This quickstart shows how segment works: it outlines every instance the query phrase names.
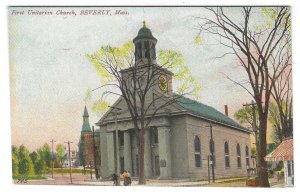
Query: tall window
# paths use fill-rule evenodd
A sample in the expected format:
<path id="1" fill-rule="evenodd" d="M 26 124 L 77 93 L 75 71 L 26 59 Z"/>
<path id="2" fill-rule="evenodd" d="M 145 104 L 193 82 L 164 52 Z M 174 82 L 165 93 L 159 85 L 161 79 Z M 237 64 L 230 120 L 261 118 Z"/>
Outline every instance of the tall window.
<path id="1" fill-rule="evenodd" d="M 149 41 L 146 41 L 145 44 L 145 57 L 148 59 L 150 59 L 150 50 Z"/>
<path id="2" fill-rule="evenodd" d="M 229 150 L 229 146 L 227 140 L 224 145 L 225 160 L 225 167 L 228 168 L 230 167 L 230 161 Z"/>
<path id="3" fill-rule="evenodd" d="M 250 168 L 250 162 L 249 153 L 249 149 L 247 145 L 245 148 L 246 162 L 246 167 L 249 168 Z"/>
<path id="4" fill-rule="evenodd" d="M 153 127 L 151 130 L 152 144 L 158 144 L 158 131 L 157 127 Z"/>
<path id="5" fill-rule="evenodd" d="M 240 146 L 238 143 L 236 147 L 237 159 L 237 167 L 240 168 L 241 168 L 241 153 Z"/>
<path id="6" fill-rule="evenodd" d="M 195 162 L 195 167 L 201 167 L 201 149 L 200 140 L 198 136 L 195 136 L 194 139 L 194 146 Z"/>
<path id="7" fill-rule="evenodd" d="M 142 45 L 143 44 L 139 43 L 137 45 L 137 54 L 138 58 L 141 58 L 142 56 Z"/>

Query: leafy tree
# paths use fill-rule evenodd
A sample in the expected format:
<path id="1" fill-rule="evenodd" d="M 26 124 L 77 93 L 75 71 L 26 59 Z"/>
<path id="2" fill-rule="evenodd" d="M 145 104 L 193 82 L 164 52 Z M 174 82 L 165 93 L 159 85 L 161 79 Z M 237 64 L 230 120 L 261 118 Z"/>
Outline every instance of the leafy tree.
<path id="1" fill-rule="evenodd" d="M 17 156 L 12 156 L 12 173 L 13 177 L 19 176 L 18 175 L 19 173 L 18 168 L 19 162 Z"/>
<path id="2" fill-rule="evenodd" d="M 83 146 L 84 148 L 83 143 L 84 145 L 83 138 L 81 135 L 79 141 L 78 145 L 78 149 L 79 163 L 81 166 L 85 166 L 84 154 L 84 150 L 83 152 L 84 149 Z"/>
<path id="3" fill-rule="evenodd" d="M 291 77 L 292 73 L 292 69 L 290 67 L 283 71 L 283 72 L 276 82 L 275 81 L 276 86 L 274 86 L 272 93 L 273 99 L 274 97 L 274 102 L 270 104 L 270 115 L 269 120 L 273 122 L 273 126 L 275 135 L 274 134 L 275 138 L 274 138 L 276 142 L 281 142 L 284 138 L 288 137 L 293 136 L 293 102 L 292 87 L 291 83 L 292 79 Z M 285 61 L 288 62 L 292 62 L 290 61 Z"/>
<path id="4" fill-rule="evenodd" d="M 270 104 L 270 110 L 269 121 L 271 122 L 273 130 L 272 138 L 275 144 L 278 145 L 282 142 L 284 138 L 292 135 L 293 129 L 292 118 L 286 118 L 290 121 L 289 123 L 285 123 L 281 123 L 285 118 L 281 116 L 281 113 L 279 112 L 279 108 L 275 101 Z M 282 111 L 286 111 L 284 108 Z M 284 124 L 286 125 L 286 127 L 282 127 L 284 126 Z M 286 117 L 287 117 L 285 113 L 284 115 Z M 290 108 L 289 106 L 286 107 Z"/>
<path id="5" fill-rule="evenodd" d="M 47 166 L 44 160 L 42 160 L 39 156 L 34 165 L 35 173 L 38 175 L 44 175 L 46 174 Z"/>
<path id="6" fill-rule="evenodd" d="M 56 153 L 57 159 L 60 165 L 61 167 L 62 165 L 62 160 L 65 154 L 65 149 L 63 144 L 57 144 L 56 147 Z"/>
<path id="7" fill-rule="evenodd" d="M 42 159 L 41 159 L 39 154 L 38 153 L 34 151 L 35 152 L 30 153 L 30 157 L 32 161 L 34 166 L 34 170 L 35 174 L 40 175 L 46 174 L 45 173 L 46 169 L 47 165 L 46 167 L 46 162 Z"/>
<path id="8" fill-rule="evenodd" d="M 257 148 L 252 147 L 251 150 L 251 157 L 256 157 L 257 154 L 256 149 Z"/>
<path id="9" fill-rule="evenodd" d="M 29 152 L 27 148 L 23 145 L 21 145 L 19 149 L 18 157 L 19 161 L 18 168 L 19 174 L 26 177 L 30 175 L 34 175 L 34 166 L 31 159 L 29 155 Z"/>
<path id="10" fill-rule="evenodd" d="M 34 151 L 35 152 L 30 153 L 30 157 L 33 163 L 34 165 L 39 157 L 38 153 Z"/>
<path id="11" fill-rule="evenodd" d="M 37 151 L 41 159 L 41 160 L 45 161 L 46 165 L 49 167 L 51 167 L 51 151 L 50 146 L 46 143 L 41 147 L 37 150 Z"/>
<path id="12" fill-rule="evenodd" d="M 121 47 L 104 46 L 92 54 L 86 54 L 89 60 L 98 74 L 103 84 L 99 87 L 104 89 L 101 99 L 96 102 L 98 103 L 93 109 L 107 109 L 108 103 L 104 103 L 106 95 L 117 95 L 126 103 L 127 107 L 126 111 L 129 111 L 134 126 L 136 137 L 138 142 L 139 164 L 139 184 L 145 184 L 144 167 L 144 137 L 145 131 L 149 126 L 152 120 L 159 111 L 163 110 L 167 110 L 168 106 L 178 101 L 178 99 L 183 95 L 189 95 L 196 99 L 200 99 L 199 95 L 201 87 L 198 81 L 193 77 L 189 68 L 185 65 L 183 56 L 179 51 L 165 50 L 159 50 L 158 63 L 153 62 L 153 57 L 147 59 L 149 63 L 145 65 L 145 61 L 135 56 L 134 50 L 134 46 L 132 42 L 124 43 Z M 154 95 L 152 93 L 154 87 L 158 81 L 158 76 L 160 75 L 161 69 L 171 71 L 174 75 L 174 80 L 178 86 L 174 87 L 173 91 L 179 93 L 173 96 L 172 92 L 170 97 L 163 94 L 158 93 Z M 124 69 L 128 70 L 127 77 L 123 73 Z M 119 113 L 114 108 L 112 113 Z M 140 62 L 140 65 L 135 63 Z M 132 81 L 129 83 L 129 79 Z"/>
<path id="13" fill-rule="evenodd" d="M 199 26 L 200 35 L 205 34 L 212 36 L 217 36 L 221 45 L 229 51 L 221 56 L 232 55 L 237 58 L 240 65 L 243 70 L 247 75 L 247 79 L 242 81 L 233 79 L 227 75 L 227 78 L 242 88 L 253 97 L 257 106 L 259 119 L 258 136 L 259 144 L 257 148 L 258 160 L 257 164 L 258 168 L 259 186 L 265 187 L 269 187 L 267 167 L 267 162 L 263 159 L 266 155 L 266 135 L 270 102 L 272 95 L 277 84 L 278 80 L 285 70 L 290 67 L 290 62 L 291 55 L 290 50 L 290 29 L 291 31 L 290 7 L 261 8 L 245 7 L 238 8 L 241 14 L 233 17 L 229 8 L 214 7 L 210 7 L 206 9 L 212 14 L 211 17 L 201 17 L 201 22 Z"/>
<path id="14" fill-rule="evenodd" d="M 19 173 L 18 168 L 19 163 L 18 156 L 19 151 L 18 147 L 14 146 L 12 146 L 12 173 L 13 177 L 14 177 L 18 176 Z"/>
<path id="15" fill-rule="evenodd" d="M 235 112 L 234 116 L 239 122 L 241 124 L 245 126 L 250 128 L 250 129 L 254 131 L 253 128 L 258 127 L 259 123 L 258 118 L 258 111 L 256 106 L 255 105 L 251 106 L 252 105 L 246 105 L 248 106 L 244 106 L 236 112 Z M 255 114 L 255 118 L 253 118 L 254 116 L 254 112 Z M 254 110 L 253 108 L 254 106 Z"/>

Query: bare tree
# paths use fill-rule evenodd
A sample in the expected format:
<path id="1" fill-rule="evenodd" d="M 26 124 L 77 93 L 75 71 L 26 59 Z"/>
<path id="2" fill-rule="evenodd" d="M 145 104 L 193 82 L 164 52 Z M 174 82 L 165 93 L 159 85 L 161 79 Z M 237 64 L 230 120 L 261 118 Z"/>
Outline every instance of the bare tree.
<path id="1" fill-rule="evenodd" d="M 148 129 L 153 119 L 160 113 L 164 113 L 168 111 L 168 107 L 178 101 L 179 98 L 189 93 L 193 93 L 199 91 L 200 87 L 195 79 L 191 78 L 182 78 L 182 76 L 192 77 L 190 73 L 183 64 L 183 59 L 181 54 L 175 51 L 163 51 L 160 55 L 160 65 L 156 64 L 156 57 L 153 49 L 146 50 L 146 58 L 140 59 L 139 53 L 133 51 L 133 43 L 126 43 L 120 48 L 116 48 L 109 46 L 103 47 L 98 51 L 88 56 L 89 59 L 102 79 L 109 80 L 103 85 L 106 86 L 113 87 L 102 94 L 106 95 L 109 94 L 118 95 L 121 100 L 126 101 L 127 109 L 122 109 L 122 112 L 129 111 L 134 127 L 138 143 L 139 163 L 139 184 L 145 184 L 146 182 L 144 172 L 145 130 Z M 180 77 L 184 81 L 179 89 L 179 94 L 173 94 L 171 86 L 172 86 L 171 79 L 173 75 Z M 190 84 L 195 86 L 186 86 L 186 84 Z M 166 78 L 160 78 L 162 74 Z M 171 71 L 175 71 L 174 75 Z"/>
<path id="2" fill-rule="evenodd" d="M 277 122 L 278 122 L 277 127 L 279 135 L 280 134 L 278 139 L 281 141 L 285 138 L 288 137 L 293 136 L 293 100 L 292 92 L 291 79 L 291 74 L 292 70 L 293 69 L 289 68 L 288 69 L 284 71 L 280 77 L 275 82 L 276 86 L 274 86 L 274 90 L 272 91 L 272 95 L 277 105 L 277 114 L 276 113 L 275 111 L 273 114 L 273 118 L 276 114 L 278 117 Z"/>
<path id="3" fill-rule="evenodd" d="M 222 56 L 230 54 L 236 57 L 247 75 L 247 82 L 242 82 L 231 77 L 226 77 L 247 91 L 254 99 L 257 105 L 259 120 L 258 134 L 259 144 L 257 149 L 258 157 L 258 185 L 264 187 L 269 187 L 267 167 L 267 162 L 263 159 L 266 155 L 266 134 L 270 100 L 275 86 L 278 79 L 288 66 L 281 62 L 277 55 L 280 50 L 285 51 L 283 48 L 287 43 L 286 38 L 289 33 L 291 23 L 290 20 L 290 7 L 263 8 L 243 7 L 239 8 L 241 14 L 239 18 L 235 17 L 230 13 L 231 9 L 215 7 L 210 7 L 206 9 L 212 14 L 212 17 L 199 17 L 201 23 L 199 25 L 200 35 L 207 34 L 220 38 L 219 43 L 230 50 L 230 51 Z M 261 17 L 254 17 L 254 15 L 259 16 L 259 12 L 265 15 L 265 20 Z"/>

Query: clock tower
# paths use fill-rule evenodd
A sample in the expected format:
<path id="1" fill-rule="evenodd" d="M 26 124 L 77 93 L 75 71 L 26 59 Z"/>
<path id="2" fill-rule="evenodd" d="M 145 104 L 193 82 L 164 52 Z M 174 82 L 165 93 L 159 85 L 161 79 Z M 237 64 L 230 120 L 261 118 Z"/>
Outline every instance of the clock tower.
<path id="1" fill-rule="evenodd" d="M 143 27 L 138 31 L 138 35 L 132 40 L 135 46 L 135 67 L 142 71 L 151 69 L 157 71 L 154 78 L 152 78 L 155 82 L 153 88 L 153 92 L 157 92 L 162 93 L 168 96 L 172 95 L 172 79 L 173 73 L 157 64 L 156 55 L 156 50 L 155 45 L 156 47 L 157 40 L 152 34 L 151 30 L 146 26 L 145 20 L 143 23 Z M 138 77 L 136 80 L 131 80 L 134 82 L 129 82 L 133 85 L 135 81 L 140 81 L 136 83 L 136 87 L 140 87 L 145 82 L 144 77 Z M 142 75 L 146 73 L 141 72 Z M 149 69 L 149 65 L 151 66 Z"/>

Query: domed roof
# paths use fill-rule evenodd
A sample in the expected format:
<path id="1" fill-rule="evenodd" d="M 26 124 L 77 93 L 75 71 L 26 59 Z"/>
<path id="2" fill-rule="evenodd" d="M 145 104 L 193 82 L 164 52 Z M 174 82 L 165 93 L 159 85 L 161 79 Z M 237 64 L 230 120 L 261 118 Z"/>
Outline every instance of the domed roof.
<path id="1" fill-rule="evenodd" d="M 155 37 L 154 38 L 150 29 L 146 27 L 146 24 L 144 20 L 143 24 L 143 26 L 138 32 L 137 38 L 136 36 L 133 40 L 133 41 L 137 41 L 136 40 L 147 38 L 145 39 L 151 39 L 157 41 L 157 39 Z"/>

